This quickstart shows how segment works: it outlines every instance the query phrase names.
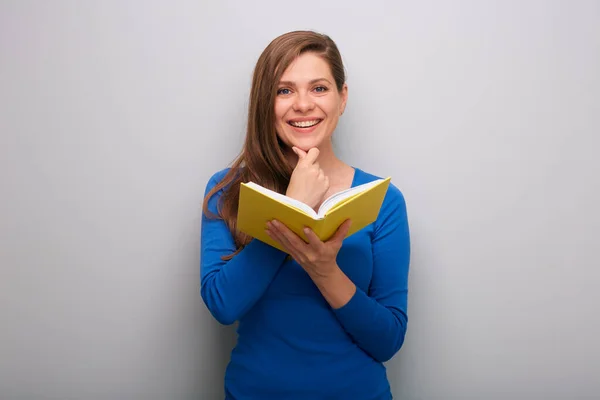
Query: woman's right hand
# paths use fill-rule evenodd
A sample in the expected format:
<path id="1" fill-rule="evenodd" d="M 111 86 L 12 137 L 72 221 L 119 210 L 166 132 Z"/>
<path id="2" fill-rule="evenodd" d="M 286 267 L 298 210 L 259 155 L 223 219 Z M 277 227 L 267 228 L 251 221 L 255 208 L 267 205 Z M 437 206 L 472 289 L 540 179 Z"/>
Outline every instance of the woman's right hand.
<path id="1" fill-rule="evenodd" d="M 321 203 L 325 194 L 329 188 L 329 179 L 322 171 L 317 160 L 319 153 L 318 148 L 311 148 L 307 153 L 296 147 L 291 148 L 298 156 L 298 162 L 291 176 L 289 184 L 286 193 L 287 196 L 300 201 L 310 206 L 311 208 L 316 209 Z"/>

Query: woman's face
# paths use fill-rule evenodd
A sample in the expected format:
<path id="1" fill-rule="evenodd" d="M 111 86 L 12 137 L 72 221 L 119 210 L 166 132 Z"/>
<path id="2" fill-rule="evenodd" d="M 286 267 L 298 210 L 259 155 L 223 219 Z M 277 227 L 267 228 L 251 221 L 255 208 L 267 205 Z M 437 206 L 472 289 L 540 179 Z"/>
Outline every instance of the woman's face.
<path id="1" fill-rule="evenodd" d="M 337 88 L 329 67 L 328 63 L 313 53 L 309 52 L 301 55 L 285 70 L 279 83 L 275 104 L 276 131 L 280 139 L 289 147 L 295 146 L 306 151 L 314 147 L 319 147 L 324 143 L 330 141 L 332 134 L 345 107 L 347 98 L 347 88 L 345 84 L 340 94 Z"/>

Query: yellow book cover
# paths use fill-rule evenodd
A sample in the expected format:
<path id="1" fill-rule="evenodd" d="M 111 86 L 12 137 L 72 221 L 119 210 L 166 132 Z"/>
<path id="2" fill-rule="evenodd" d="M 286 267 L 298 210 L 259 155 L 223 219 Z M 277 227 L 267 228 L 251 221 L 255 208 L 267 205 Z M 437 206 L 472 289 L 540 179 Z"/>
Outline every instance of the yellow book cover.
<path id="1" fill-rule="evenodd" d="M 285 251 L 279 244 L 271 239 L 265 232 L 267 222 L 274 219 L 280 221 L 306 241 L 308 240 L 302 229 L 307 226 L 311 228 L 321 240 L 325 241 L 329 239 L 346 219 L 352 219 L 352 224 L 346 237 L 350 236 L 376 220 L 387 191 L 391 178 L 383 178 L 345 190 L 335 194 L 325 200 L 316 212 L 308 205 L 265 188 L 252 182 L 241 184 L 238 209 L 237 226 L 239 230 L 257 239 L 281 250 Z"/>

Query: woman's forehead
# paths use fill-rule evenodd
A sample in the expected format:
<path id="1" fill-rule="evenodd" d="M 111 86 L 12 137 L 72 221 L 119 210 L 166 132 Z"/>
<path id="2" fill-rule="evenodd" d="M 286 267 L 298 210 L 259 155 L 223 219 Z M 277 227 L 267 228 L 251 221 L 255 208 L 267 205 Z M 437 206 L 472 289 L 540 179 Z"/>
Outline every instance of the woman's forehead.
<path id="1" fill-rule="evenodd" d="M 324 80 L 331 81 L 332 77 L 329 65 L 323 58 L 311 53 L 305 53 L 296 58 L 283 73 L 281 79 L 282 82 L 294 83 L 297 84 L 314 83 L 319 80 Z"/>

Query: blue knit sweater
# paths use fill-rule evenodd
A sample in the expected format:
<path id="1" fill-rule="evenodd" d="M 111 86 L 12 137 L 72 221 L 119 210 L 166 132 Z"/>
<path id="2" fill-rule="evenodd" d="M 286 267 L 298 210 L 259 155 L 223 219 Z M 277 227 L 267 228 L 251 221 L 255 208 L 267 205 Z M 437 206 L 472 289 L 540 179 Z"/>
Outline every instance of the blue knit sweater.
<path id="1" fill-rule="evenodd" d="M 402 346 L 407 328 L 407 303 L 410 244 L 406 207 L 403 194 L 391 183 L 378 217 L 375 222 L 345 240 L 337 258 L 338 265 L 357 287 L 356 293 L 347 304 L 337 310 L 329 306 L 302 267 L 282 252 L 257 240 L 253 241 L 231 260 L 222 261 L 220 256 L 234 252 L 235 246 L 231 234 L 222 220 L 203 217 L 201 231 L 201 296 L 214 318 L 224 325 L 238 321 L 238 340 L 226 370 L 225 383 L 226 399 L 239 400 L 318 400 L 322 399 L 361 400 L 380 400 L 392 398 L 384 362 L 390 359 Z M 352 187 L 378 178 L 355 167 Z M 213 175 L 206 188 L 206 193 L 223 178 L 227 169 Z M 209 209 L 216 214 L 220 192 L 209 201 Z"/>

